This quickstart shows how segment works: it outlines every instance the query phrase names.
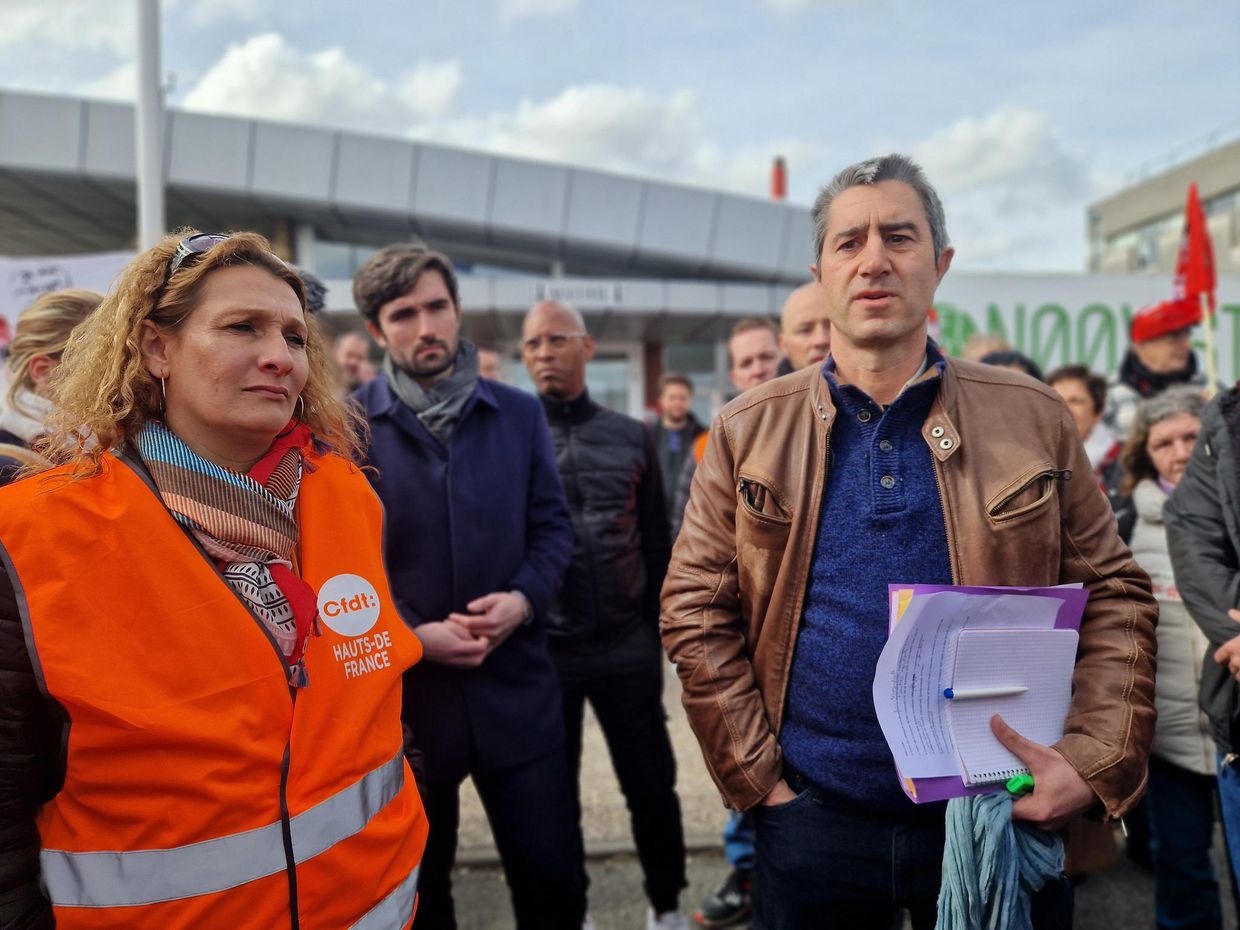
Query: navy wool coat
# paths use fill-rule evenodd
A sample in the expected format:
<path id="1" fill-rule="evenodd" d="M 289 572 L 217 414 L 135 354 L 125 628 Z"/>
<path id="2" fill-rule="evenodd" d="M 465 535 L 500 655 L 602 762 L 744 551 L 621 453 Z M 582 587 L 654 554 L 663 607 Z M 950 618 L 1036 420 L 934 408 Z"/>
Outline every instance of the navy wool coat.
<path id="1" fill-rule="evenodd" d="M 424 660 L 406 674 L 404 711 L 407 745 L 422 756 L 422 774 L 429 782 L 459 780 L 471 771 L 493 771 L 538 758 L 564 744 L 559 683 L 547 649 L 544 618 L 570 561 L 573 531 L 542 406 L 533 395 L 480 378 L 446 447 L 421 424 L 415 413 L 394 394 L 383 374 L 354 394 L 370 424 L 372 435 L 367 462 L 379 472 L 369 476 L 385 508 L 385 560 L 397 607 L 410 625 L 445 619 L 452 612 L 466 612 L 467 602 L 493 592 L 520 590 L 534 607 L 534 619 L 518 629 L 475 669 L 453 669 Z"/>

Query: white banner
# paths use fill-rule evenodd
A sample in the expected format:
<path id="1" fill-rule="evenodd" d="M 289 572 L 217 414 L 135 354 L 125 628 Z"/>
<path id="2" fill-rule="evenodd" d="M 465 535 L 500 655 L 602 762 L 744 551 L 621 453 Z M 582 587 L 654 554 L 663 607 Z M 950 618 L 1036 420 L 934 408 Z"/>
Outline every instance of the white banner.
<path id="1" fill-rule="evenodd" d="M 1004 337 L 1014 348 L 1032 357 L 1046 372 L 1061 364 L 1078 361 L 1103 374 L 1115 371 L 1127 347 L 1132 315 L 1144 306 L 1171 297 L 1170 278 L 1156 275 L 1030 274 L 976 274 L 949 272 L 938 289 L 935 303 L 939 316 L 942 342 L 948 353 L 958 353 L 972 332 L 992 332 Z M 1219 379 L 1228 385 L 1237 379 L 1240 360 L 1240 277 L 1230 276 L 1218 280 L 1215 338 Z M 1199 355 L 1204 346 L 1201 326 L 1193 330 Z"/>
<path id="2" fill-rule="evenodd" d="M 112 252 L 58 257 L 0 258 L 0 316 L 7 319 L 11 327 L 19 313 L 43 293 L 66 288 L 81 288 L 107 293 L 127 263 L 135 256 L 132 252 Z"/>

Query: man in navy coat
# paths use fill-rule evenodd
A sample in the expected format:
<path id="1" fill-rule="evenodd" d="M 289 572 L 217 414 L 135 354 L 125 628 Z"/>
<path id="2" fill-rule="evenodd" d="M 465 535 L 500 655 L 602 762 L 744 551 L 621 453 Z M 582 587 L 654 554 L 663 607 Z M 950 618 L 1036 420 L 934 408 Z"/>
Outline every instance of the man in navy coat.
<path id="1" fill-rule="evenodd" d="M 575 790 L 567 757 L 558 681 L 547 648 L 543 618 L 570 560 L 573 532 L 544 415 L 536 397 L 478 377 L 477 349 L 459 335 L 461 311 L 455 274 L 448 257 L 407 242 L 382 248 L 363 265 L 354 281 L 354 298 L 370 333 L 386 351 L 381 375 L 354 394 L 372 430 L 368 461 L 378 471 L 370 477 L 386 509 L 385 557 L 396 605 L 421 638 L 425 658 L 406 675 L 404 723 L 431 829 L 420 875 L 416 930 L 455 928 L 450 879 L 457 839 L 460 782 L 470 774 L 485 806 L 510 887 L 518 928 L 579 930 L 584 917 L 586 880 Z"/>

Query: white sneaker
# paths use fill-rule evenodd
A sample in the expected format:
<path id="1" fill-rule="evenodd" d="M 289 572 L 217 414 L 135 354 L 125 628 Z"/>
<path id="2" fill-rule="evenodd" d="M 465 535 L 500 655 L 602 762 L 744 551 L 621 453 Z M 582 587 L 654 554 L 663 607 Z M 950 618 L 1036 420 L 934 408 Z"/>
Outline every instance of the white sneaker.
<path id="1" fill-rule="evenodd" d="M 686 916 L 678 911 L 669 911 L 656 915 L 652 909 L 648 909 L 647 930 L 690 930 L 690 925 Z"/>

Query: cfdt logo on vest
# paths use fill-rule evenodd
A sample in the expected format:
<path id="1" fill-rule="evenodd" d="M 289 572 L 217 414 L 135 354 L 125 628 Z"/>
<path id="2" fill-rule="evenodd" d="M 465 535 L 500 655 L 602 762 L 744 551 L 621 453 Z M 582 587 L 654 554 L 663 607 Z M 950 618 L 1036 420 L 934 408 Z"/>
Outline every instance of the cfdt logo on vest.
<path id="1" fill-rule="evenodd" d="M 377 622 L 380 609 L 380 602 L 374 586 L 363 577 L 352 574 L 341 574 L 331 578 L 321 587 L 318 597 L 318 610 L 322 622 L 335 632 L 343 636 L 354 637 L 367 633 Z"/>

